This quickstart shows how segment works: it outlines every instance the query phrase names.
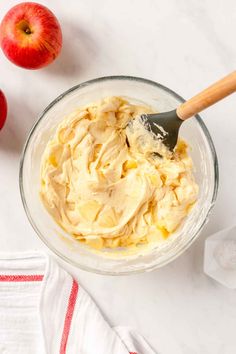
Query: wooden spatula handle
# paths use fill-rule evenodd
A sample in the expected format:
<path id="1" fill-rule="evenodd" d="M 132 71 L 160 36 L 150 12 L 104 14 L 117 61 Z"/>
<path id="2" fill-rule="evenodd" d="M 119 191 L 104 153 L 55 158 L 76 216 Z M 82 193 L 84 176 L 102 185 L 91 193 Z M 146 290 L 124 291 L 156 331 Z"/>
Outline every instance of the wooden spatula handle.
<path id="1" fill-rule="evenodd" d="M 206 108 L 210 106 L 227 96 L 236 91 L 236 70 L 230 74 L 222 79 L 218 81 L 206 89 L 182 104 L 177 108 L 177 116 L 183 120 L 187 119 L 200 112 Z"/>

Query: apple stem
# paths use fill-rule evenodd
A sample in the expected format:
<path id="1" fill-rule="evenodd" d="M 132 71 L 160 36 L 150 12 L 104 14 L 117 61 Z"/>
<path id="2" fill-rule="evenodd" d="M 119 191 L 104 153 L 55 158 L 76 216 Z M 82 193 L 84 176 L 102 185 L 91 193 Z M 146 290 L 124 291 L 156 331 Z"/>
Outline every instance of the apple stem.
<path id="1" fill-rule="evenodd" d="M 31 34 L 31 32 L 30 28 L 26 28 L 25 31 L 26 34 Z"/>

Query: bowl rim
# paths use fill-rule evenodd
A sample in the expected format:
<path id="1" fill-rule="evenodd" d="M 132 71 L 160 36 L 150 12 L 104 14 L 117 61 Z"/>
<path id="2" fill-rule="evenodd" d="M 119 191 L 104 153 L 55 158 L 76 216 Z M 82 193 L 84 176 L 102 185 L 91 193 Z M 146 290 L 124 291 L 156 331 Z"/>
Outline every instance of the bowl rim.
<path id="1" fill-rule="evenodd" d="M 214 144 L 208 129 L 198 113 L 194 116 L 197 120 L 207 140 L 212 156 L 214 172 L 214 188 L 210 205 L 205 218 L 202 223 L 192 237 L 182 247 L 177 254 L 171 256 L 160 264 L 155 264 L 145 268 L 126 271 L 111 271 L 99 270 L 72 260 L 53 247 L 42 234 L 35 223 L 28 208 L 25 196 L 23 184 L 23 174 L 25 157 L 29 144 L 36 129 L 39 124 L 49 110 L 66 96 L 72 92 L 92 84 L 106 81 L 119 80 L 126 80 L 139 82 L 159 88 L 168 93 L 181 102 L 185 102 L 182 96 L 181 96 L 169 88 L 159 83 L 152 80 L 140 77 L 124 75 L 113 75 L 111 76 L 104 76 L 89 80 L 76 85 L 65 91 L 53 100 L 41 113 L 36 121 L 33 125 L 27 137 L 21 154 L 19 172 L 19 186 L 22 203 L 27 217 L 31 225 L 36 233 L 46 246 L 54 253 L 63 260 L 72 265 L 80 269 L 102 275 L 126 275 L 137 274 L 153 270 L 164 266 L 173 261 L 186 251 L 197 238 L 204 226 L 208 221 L 210 213 L 215 203 L 218 191 L 219 183 L 219 169 L 218 160 Z"/>

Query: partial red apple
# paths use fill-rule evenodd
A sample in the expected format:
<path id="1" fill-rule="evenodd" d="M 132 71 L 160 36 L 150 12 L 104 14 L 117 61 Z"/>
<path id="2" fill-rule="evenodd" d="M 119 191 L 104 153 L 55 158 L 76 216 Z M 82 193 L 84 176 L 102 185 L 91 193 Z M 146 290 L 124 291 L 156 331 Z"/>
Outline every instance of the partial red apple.
<path id="1" fill-rule="evenodd" d="M 5 96 L 1 90 L 0 91 L 0 130 L 2 129 L 6 120 L 7 114 L 7 102 Z"/>
<path id="2" fill-rule="evenodd" d="M 7 58 L 15 64 L 21 67 L 29 69 L 39 69 L 51 63 L 59 54 L 62 46 L 62 34 L 60 25 L 57 19 L 51 11 L 43 5 L 32 2 L 24 2 L 15 6 L 9 10 L 3 19 L 0 26 L 0 44 L 3 51 Z"/>

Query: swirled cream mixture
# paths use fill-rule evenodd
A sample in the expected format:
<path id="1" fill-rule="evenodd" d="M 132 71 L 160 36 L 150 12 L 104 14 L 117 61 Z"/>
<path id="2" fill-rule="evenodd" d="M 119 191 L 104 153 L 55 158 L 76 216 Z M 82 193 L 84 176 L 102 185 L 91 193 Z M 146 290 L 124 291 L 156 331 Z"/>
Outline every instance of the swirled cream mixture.
<path id="1" fill-rule="evenodd" d="M 144 134 L 135 131 L 131 134 L 128 128 L 124 129 L 131 119 L 143 113 L 151 113 L 151 108 L 135 105 L 119 97 L 109 97 L 79 109 L 65 118 L 59 126 L 53 139 L 48 143 L 42 159 L 41 170 L 41 189 L 40 193 L 45 207 L 59 225 L 75 238 L 97 249 L 133 246 L 154 242 L 162 242 L 178 228 L 197 198 L 198 188 L 192 173 L 192 162 L 187 152 L 187 146 L 185 142 L 180 140 L 173 154 L 167 154 L 161 159 Z"/>

